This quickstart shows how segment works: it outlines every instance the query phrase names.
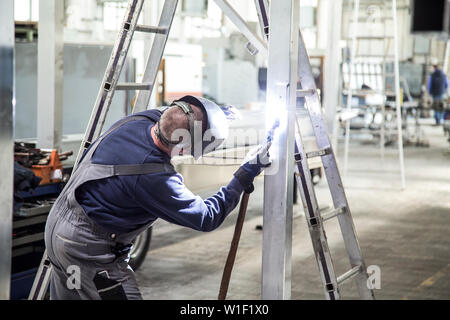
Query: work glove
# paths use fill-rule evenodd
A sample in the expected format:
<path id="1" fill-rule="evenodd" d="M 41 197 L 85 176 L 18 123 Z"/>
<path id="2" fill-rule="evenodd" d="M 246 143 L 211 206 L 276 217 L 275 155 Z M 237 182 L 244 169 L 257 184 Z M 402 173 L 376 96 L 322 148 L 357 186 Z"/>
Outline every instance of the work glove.
<path id="1" fill-rule="evenodd" d="M 221 110 L 223 111 L 227 119 L 227 120 L 231 121 L 236 120 L 241 120 L 242 118 L 242 116 L 239 110 L 236 108 L 230 105 L 222 105 L 224 106 L 220 106 Z"/>
<path id="2" fill-rule="evenodd" d="M 270 166 L 271 163 L 269 151 L 272 142 L 275 129 L 278 127 L 279 123 L 278 120 L 269 131 L 266 138 L 264 142 L 251 150 L 249 152 L 245 158 L 243 163 L 240 167 L 234 174 L 234 175 L 244 187 L 245 192 L 249 193 L 253 192 L 254 188 L 253 183 L 254 178 L 260 174 L 266 167 Z"/>

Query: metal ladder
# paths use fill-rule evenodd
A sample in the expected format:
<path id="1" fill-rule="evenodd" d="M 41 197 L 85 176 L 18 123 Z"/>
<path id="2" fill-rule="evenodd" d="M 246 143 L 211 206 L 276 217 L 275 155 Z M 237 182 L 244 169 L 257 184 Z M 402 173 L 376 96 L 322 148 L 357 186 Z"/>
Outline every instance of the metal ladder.
<path id="1" fill-rule="evenodd" d="M 134 90 L 138 91 L 137 96 L 133 110 L 134 113 L 146 110 L 149 103 L 150 98 L 171 26 L 177 8 L 178 0 L 165 0 L 158 26 L 152 26 L 138 25 L 137 22 L 143 6 L 144 0 L 129 0 L 124 19 L 107 66 L 95 104 L 73 168 L 75 170 L 84 152 L 100 135 L 113 97 L 116 90 Z M 141 83 L 118 83 L 119 76 L 126 59 L 131 42 L 135 31 L 155 34 L 154 40 L 148 56 L 143 78 Z M 44 299 L 49 285 L 52 266 L 45 251 L 31 290 L 29 296 L 28 300 L 40 300 Z"/>
<path id="2" fill-rule="evenodd" d="M 341 295 L 339 289 L 341 284 L 350 279 L 355 279 L 361 299 L 375 299 L 373 292 L 369 287 L 367 271 L 358 241 L 349 207 L 330 141 L 323 120 L 320 100 L 316 88 L 308 56 L 301 32 L 299 31 L 298 56 L 299 73 L 297 78 L 301 86 L 297 91 L 297 108 L 302 107 L 298 105 L 299 98 L 304 98 L 307 111 L 311 122 L 318 147 L 318 151 L 304 152 L 301 134 L 297 119 L 296 124 L 297 128 L 295 138 L 295 152 L 294 156 L 297 185 L 300 192 L 307 222 L 326 298 L 331 300 L 340 299 Z M 336 277 L 324 227 L 324 222 L 335 217 L 338 219 L 350 263 L 351 269 L 340 276 Z M 330 192 L 333 200 L 334 209 L 322 214 L 319 207 L 307 160 L 313 157 L 321 157 Z M 266 39 L 268 39 L 267 0 L 254 0 L 257 10 L 262 32 Z"/>
<path id="3" fill-rule="evenodd" d="M 394 0 L 387 1 L 369 0 L 362 3 L 367 10 L 372 9 L 373 20 L 366 19 L 365 23 L 383 23 L 383 33 L 375 36 L 371 35 L 357 35 L 359 21 L 362 20 L 360 16 L 361 7 L 359 0 L 353 0 L 354 4 L 353 17 L 351 21 L 353 24 L 352 36 L 348 39 L 352 42 L 349 65 L 349 85 L 347 97 L 347 111 L 352 110 L 352 78 L 356 77 L 355 66 L 355 62 L 356 58 L 363 59 L 377 58 L 382 59 L 381 63 L 382 67 L 382 88 L 378 91 L 386 97 L 387 92 L 386 87 L 386 79 L 393 77 L 394 87 L 397 129 L 398 150 L 401 188 L 405 189 L 405 177 L 403 145 L 402 118 L 400 100 L 401 100 L 400 85 L 398 48 L 397 17 L 396 9 L 398 1 Z M 382 162 L 384 162 L 385 154 L 385 139 L 386 135 L 391 135 L 391 128 L 386 134 L 385 124 L 386 114 L 385 110 L 386 100 L 381 105 L 382 121 L 380 129 L 380 154 Z M 344 156 L 343 173 L 344 179 L 347 175 L 350 132 L 350 120 L 346 121 L 345 135 Z M 360 44 L 368 45 L 372 44 L 383 50 L 381 54 L 370 53 L 359 54 Z M 394 71 L 387 73 L 386 66 L 388 62 L 392 62 L 394 66 Z M 386 29 L 386 21 L 392 21 L 392 29 Z M 391 44 L 393 41 L 393 53 L 390 53 Z"/>

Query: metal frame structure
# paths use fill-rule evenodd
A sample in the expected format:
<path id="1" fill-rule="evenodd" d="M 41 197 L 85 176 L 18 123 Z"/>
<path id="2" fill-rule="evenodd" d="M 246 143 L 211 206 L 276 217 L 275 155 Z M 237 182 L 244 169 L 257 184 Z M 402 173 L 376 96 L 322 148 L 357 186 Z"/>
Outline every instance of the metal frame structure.
<path id="1" fill-rule="evenodd" d="M 297 72 L 299 16 L 299 0 L 277 0 L 270 3 L 269 19 L 270 23 L 268 40 L 269 46 L 267 82 L 266 115 L 266 127 L 270 129 L 275 119 L 279 116 L 280 126 L 274 139 L 271 151 L 273 162 L 270 168 L 265 172 L 264 181 L 263 237 L 262 268 L 262 299 L 290 299 L 291 285 L 292 225 L 293 193 L 293 163 L 294 145 L 295 111 Z"/>
<path id="2" fill-rule="evenodd" d="M 83 153 L 95 139 L 100 136 L 113 97 L 116 90 L 134 90 L 138 91 L 133 113 L 147 110 L 158 70 L 173 19 L 177 8 L 178 0 L 165 0 L 158 26 L 137 25 L 137 22 L 145 0 L 129 0 L 123 23 L 111 55 L 93 110 L 74 165 L 74 171 Z M 154 41 L 148 56 L 143 78 L 141 83 L 117 83 L 135 31 L 154 34 Z M 216 3 L 249 41 L 255 47 L 263 54 L 267 54 L 267 45 L 261 38 L 257 36 L 226 0 L 214 0 Z M 43 299 L 48 288 L 51 265 L 45 252 L 28 298 L 33 300 Z"/>
<path id="3" fill-rule="evenodd" d="M 270 7 L 270 28 L 262 18 L 265 14 L 259 14 L 264 31 L 269 27 L 269 58 L 266 115 L 266 126 L 270 128 L 275 118 L 280 119 L 280 134 L 274 139 L 272 155 L 275 155 L 273 167 L 265 171 L 263 247 L 262 272 L 262 299 L 289 299 L 291 292 L 292 211 L 292 183 L 289 179 L 293 173 L 290 159 L 293 146 L 297 183 L 301 196 L 314 251 L 326 298 L 331 300 L 340 299 L 339 285 L 350 279 L 355 279 L 359 294 L 362 299 L 374 299 L 374 294 L 368 283 L 368 276 L 340 175 L 337 166 L 336 160 L 323 117 L 320 101 L 303 38 L 298 26 L 299 5 L 295 0 L 286 0 Z M 331 256 L 324 228 L 324 222 L 333 218 L 338 219 L 345 246 L 352 268 L 337 278 L 335 274 Z M 323 165 L 334 207 L 328 212 L 320 212 L 308 164 L 308 158 L 320 157 Z M 303 145 L 301 128 L 298 123 L 295 131 L 296 109 L 308 115 L 313 128 L 318 150 L 305 152 Z M 255 2 L 259 13 L 264 13 L 263 1 Z M 292 9 L 290 19 L 286 19 L 286 12 Z M 280 17 L 284 11 L 284 19 Z"/>
<path id="4" fill-rule="evenodd" d="M 56 0 L 39 0 L 39 9 L 40 15 L 38 29 L 39 34 L 46 35 L 38 40 L 38 78 L 37 123 L 37 144 L 38 148 L 55 149 L 60 150 L 61 145 L 62 133 L 63 89 L 63 52 L 64 2 Z"/>
<path id="5" fill-rule="evenodd" d="M 352 219 L 322 115 L 321 107 L 304 42 L 299 27 L 299 0 L 282 0 L 272 1 L 269 16 L 266 9 L 267 1 L 256 1 L 262 28 L 263 36 L 268 37 L 268 45 L 249 29 L 245 22 L 225 0 L 214 0 L 229 18 L 247 38 L 252 46 L 264 53 L 268 50 L 268 65 L 266 119 L 266 127 L 271 128 L 277 118 L 279 122 L 278 134 L 274 138 L 271 152 L 273 159 L 272 167 L 265 169 L 264 200 L 264 217 L 262 267 L 262 299 L 289 299 L 291 291 L 292 215 L 293 207 L 293 187 L 294 159 L 296 164 L 297 181 L 301 194 L 314 249 L 325 292 L 326 299 L 339 299 L 339 284 L 351 278 L 355 278 L 361 297 L 365 299 L 373 299 L 373 292 L 367 286 L 367 274 L 357 239 Z M 136 24 L 144 0 L 130 0 L 123 25 L 112 53 L 86 133 L 81 145 L 78 158 L 89 145 L 101 133 L 103 124 L 115 90 L 144 90 L 148 92 L 135 107 L 134 112 L 147 108 L 156 75 L 152 70 L 158 68 L 176 8 L 177 0 L 166 0 L 158 27 L 140 26 Z M 165 37 L 156 37 L 149 55 L 143 82 L 118 84 L 117 81 L 133 35 L 134 31 L 152 32 Z M 335 217 L 338 218 L 352 269 L 339 277 L 335 276 L 322 222 Z M 312 157 L 321 157 L 324 167 L 335 208 L 328 215 L 321 216 L 315 196 L 307 159 Z M 303 149 L 300 128 L 295 129 L 297 108 L 302 108 L 308 112 L 319 150 L 307 153 Z M 42 299 L 48 285 L 48 277 L 51 267 L 45 254 L 30 294 L 30 299 Z M 297 105 L 299 98 L 305 100 L 305 105 Z"/>
<path id="6" fill-rule="evenodd" d="M 394 55 L 393 57 L 394 67 L 395 99 L 397 124 L 398 144 L 398 149 L 401 189 L 406 188 L 405 177 L 403 145 L 403 140 L 402 119 L 399 68 L 398 39 L 397 20 L 397 0 L 391 0 L 391 8 L 393 25 L 392 38 L 394 41 Z M 388 55 L 389 47 L 386 43 L 386 39 L 389 38 L 386 34 L 386 28 L 384 27 L 384 37 L 362 37 L 357 35 L 357 29 L 359 17 L 360 0 L 354 0 L 353 23 L 351 57 L 349 65 L 349 87 L 347 91 L 347 111 L 351 112 L 352 89 L 351 85 L 357 48 L 357 42 L 359 39 L 372 40 L 383 40 L 383 49 L 384 53 L 383 58 L 383 94 L 386 94 L 385 86 L 386 74 L 386 60 Z M 346 178 L 348 169 L 348 160 L 350 129 L 350 120 L 346 121 L 344 152 L 343 175 Z M 385 132 L 384 128 L 385 112 L 385 106 L 383 103 L 382 108 L 383 121 L 381 125 L 380 134 L 380 154 L 383 161 L 384 157 Z M 382 2 L 384 13 L 387 5 Z M 377 4 L 380 4 L 380 1 L 373 1 Z M 370 0 L 364 3 L 370 4 Z"/>
<path id="7" fill-rule="evenodd" d="M 15 39 L 14 28 L 14 0 L 5 0 L 0 2 L 0 13 L 2 22 L 0 26 L 0 97 L 1 101 L 0 106 L 0 166 L 2 174 L 0 181 L 0 253 L 0 300 L 7 300 L 10 296 L 12 235 L 13 197 L 13 167 L 14 159 L 13 155 L 14 151 L 13 136 L 14 102 L 14 43 Z"/>

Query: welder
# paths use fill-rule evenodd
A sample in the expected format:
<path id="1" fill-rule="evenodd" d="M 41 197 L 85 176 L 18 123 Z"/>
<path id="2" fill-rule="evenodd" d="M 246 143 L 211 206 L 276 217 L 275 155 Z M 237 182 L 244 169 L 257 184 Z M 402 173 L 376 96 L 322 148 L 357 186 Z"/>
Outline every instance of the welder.
<path id="1" fill-rule="evenodd" d="M 169 222 L 201 231 L 211 231 L 217 228 L 238 203 L 243 190 L 252 191 L 254 178 L 270 163 L 268 152 L 270 144 L 264 144 L 249 155 L 228 184 L 211 197 L 204 199 L 195 195 L 184 185 L 182 176 L 176 172 L 170 162 L 173 156 L 191 154 L 195 159 L 215 149 L 225 140 L 228 133 L 228 122 L 234 113 L 202 97 L 184 96 L 164 110 L 152 109 L 123 118 L 114 124 L 94 142 L 87 149 L 72 176 L 53 206 L 46 223 L 45 240 L 51 266 L 50 299 L 142 299 L 132 270 L 128 263 L 132 240 L 160 218 Z"/>

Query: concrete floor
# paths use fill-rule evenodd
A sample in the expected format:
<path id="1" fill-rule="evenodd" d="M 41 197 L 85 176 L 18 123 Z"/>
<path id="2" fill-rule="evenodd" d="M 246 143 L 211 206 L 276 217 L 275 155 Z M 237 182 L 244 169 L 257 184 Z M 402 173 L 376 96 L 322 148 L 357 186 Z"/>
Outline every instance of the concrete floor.
<path id="1" fill-rule="evenodd" d="M 373 144 L 354 141 L 351 144 L 348 176 L 345 182 L 347 195 L 361 246 L 367 265 L 378 265 L 381 271 L 381 290 L 375 290 L 376 299 L 450 299 L 450 150 L 441 128 L 425 125 L 424 129 L 430 142 L 430 148 L 405 147 L 406 189 L 401 192 L 396 148 L 387 147 L 384 164 L 381 160 L 378 147 Z M 145 299 L 217 299 L 223 268 L 234 228 L 237 208 L 218 229 L 209 233 L 203 233 L 169 224 L 161 220 L 155 226 L 150 250 L 145 262 L 137 273 L 138 283 Z M 228 299 L 260 299 L 262 231 L 255 228 L 262 220 L 262 178 L 258 178 L 255 191 L 252 195 L 230 284 Z M 324 299 L 322 288 L 301 204 L 294 207 L 292 266 L 292 299 Z M 337 275 L 349 269 L 347 258 L 337 221 L 326 221 L 325 225 Z M 326 206 L 331 202 L 325 179 L 321 180 L 316 190 L 321 206 Z M 346 300 L 359 298 L 351 281 L 341 287 L 341 294 Z M 342 151 L 339 147 L 338 157 L 341 161 Z"/>

